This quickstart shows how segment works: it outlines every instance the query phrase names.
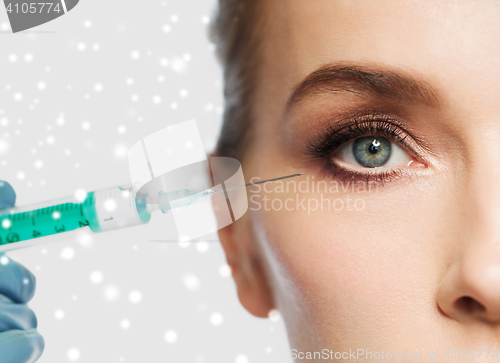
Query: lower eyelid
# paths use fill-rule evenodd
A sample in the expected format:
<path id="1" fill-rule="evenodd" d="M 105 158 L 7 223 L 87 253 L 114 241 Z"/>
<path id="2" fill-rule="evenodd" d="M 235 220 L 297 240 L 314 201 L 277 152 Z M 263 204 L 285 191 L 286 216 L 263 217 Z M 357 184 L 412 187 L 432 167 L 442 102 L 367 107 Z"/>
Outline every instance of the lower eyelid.
<path id="1" fill-rule="evenodd" d="M 356 184 L 360 183 L 365 184 L 383 184 L 389 181 L 394 181 L 405 177 L 405 173 L 403 169 L 397 170 L 378 168 L 374 168 L 367 172 L 360 172 L 356 170 L 349 169 L 342 167 L 335 163 L 333 163 L 325 166 L 325 172 L 323 176 L 325 178 L 330 178 L 333 180 L 337 180 L 344 184 L 352 183 Z M 381 169 L 376 172 L 373 169 Z"/>
<path id="2" fill-rule="evenodd" d="M 415 159 L 410 160 L 407 165 L 399 167 L 378 167 L 370 168 L 359 166 L 359 168 L 353 167 L 346 163 L 333 157 L 331 162 L 336 164 L 340 167 L 349 171 L 354 171 L 363 173 L 376 173 L 380 171 L 394 170 L 403 169 L 420 169 L 427 168 L 427 165 L 424 164 Z"/>

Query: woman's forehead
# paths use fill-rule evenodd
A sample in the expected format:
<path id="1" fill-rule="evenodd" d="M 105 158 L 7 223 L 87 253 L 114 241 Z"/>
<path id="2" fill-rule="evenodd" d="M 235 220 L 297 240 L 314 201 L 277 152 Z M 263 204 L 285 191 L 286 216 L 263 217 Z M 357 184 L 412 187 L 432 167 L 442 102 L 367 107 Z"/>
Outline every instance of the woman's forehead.
<path id="1" fill-rule="evenodd" d="M 313 2 L 297 0 L 265 1 L 267 23 L 263 38 L 264 65 L 263 78 L 269 87 L 273 81 L 276 88 L 293 89 L 313 72 L 325 66 L 348 62 L 352 64 L 369 65 L 390 69 L 396 68 L 422 75 L 448 89 L 457 90 L 457 97 L 465 97 L 460 88 L 465 86 L 476 95 L 478 90 L 488 89 L 492 96 L 500 92 L 500 43 L 497 38 L 500 33 L 500 1 L 439 1 L 421 0 L 403 1 L 381 0 L 374 1 L 354 0 L 317 0 Z M 490 102 L 483 98 L 481 102 Z"/>

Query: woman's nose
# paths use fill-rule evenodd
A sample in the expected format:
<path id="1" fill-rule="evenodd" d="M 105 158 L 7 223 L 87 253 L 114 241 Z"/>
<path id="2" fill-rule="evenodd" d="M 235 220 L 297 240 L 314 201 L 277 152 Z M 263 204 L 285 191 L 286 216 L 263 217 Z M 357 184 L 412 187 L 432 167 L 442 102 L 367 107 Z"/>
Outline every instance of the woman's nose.
<path id="1" fill-rule="evenodd" d="M 437 300 L 439 307 L 446 315 L 455 320 L 460 321 L 480 320 L 486 322 L 500 324 L 500 235 L 496 241 L 489 240 L 471 244 L 469 249 L 465 250 L 461 257 L 449 268 L 438 289 Z"/>
<path id="2" fill-rule="evenodd" d="M 500 190 L 497 185 L 496 177 L 500 175 L 500 166 L 486 163 L 480 166 L 476 164 L 468 169 L 471 176 L 464 184 L 460 194 L 462 210 L 454 214 L 460 219 L 455 227 L 457 234 L 454 238 L 454 243 L 449 251 L 448 267 L 439 285 L 437 293 L 437 302 L 439 307 L 445 315 L 458 321 L 481 321 L 500 325 Z M 496 173 L 487 178 L 483 176 L 492 172 Z"/>

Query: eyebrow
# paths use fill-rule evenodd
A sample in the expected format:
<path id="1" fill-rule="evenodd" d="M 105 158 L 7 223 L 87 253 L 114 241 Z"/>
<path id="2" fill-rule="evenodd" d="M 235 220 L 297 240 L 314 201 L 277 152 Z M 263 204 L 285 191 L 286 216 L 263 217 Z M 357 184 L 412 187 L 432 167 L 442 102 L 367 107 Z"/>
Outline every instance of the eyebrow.
<path id="1" fill-rule="evenodd" d="M 427 82 L 421 78 L 417 78 L 399 70 L 395 70 L 379 67 L 372 67 L 355 64 L 335 64 L 324 66 L 308 75 L 294 90 L 287 103 L 287 110 L 308 96 L 319 95 L 326 93 L 337 93 L 348 92 L 360 95 L 367 95 L 378 98 L 394 99 L 405 102 L 425 105 L 434 108 L 440 107 L 438 92 Z"/>

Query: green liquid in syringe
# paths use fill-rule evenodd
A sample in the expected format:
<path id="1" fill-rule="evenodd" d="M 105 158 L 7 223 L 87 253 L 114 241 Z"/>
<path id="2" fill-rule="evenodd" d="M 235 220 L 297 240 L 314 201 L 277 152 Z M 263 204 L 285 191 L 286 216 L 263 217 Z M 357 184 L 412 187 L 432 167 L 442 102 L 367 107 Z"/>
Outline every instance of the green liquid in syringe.
<path id="1" fill-rule="evenodd" d="M 89 216 L 91 219 L 94 209 L 94 202 L 92 198 L 87 198 L 83 203 L 66 203 L 16 214 L 0 216 L 0 245 L 4 245 L 35 238 L 66 232 L 90 225 Z"/>

